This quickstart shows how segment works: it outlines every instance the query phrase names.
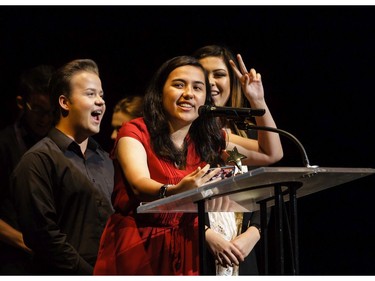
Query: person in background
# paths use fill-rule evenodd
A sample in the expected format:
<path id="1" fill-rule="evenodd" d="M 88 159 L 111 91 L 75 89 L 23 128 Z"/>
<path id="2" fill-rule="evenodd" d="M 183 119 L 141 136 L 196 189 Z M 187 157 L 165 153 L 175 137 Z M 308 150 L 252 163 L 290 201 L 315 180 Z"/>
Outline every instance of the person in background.
<path id="1" fill-rule="evenodd" d="M 109 156 L 92 137 L 100 131 L 100 125 L 106 109 L 104 95 L 97 65 L 92 59 L 78 59 L 65 64 L 54 73 L 50 81 L 49 88 L 53 118 L 53 126 L 48 135 L 37 143 L 24 154 L 12 175 L 11 182 L 11 193 L 25 243 L 33 252 L 33 274 L 40 275 L 91 275 L 96 261 L 100 238 L 107 219 L 113 211 L 110 200 L 113 187 L 113 163 Z"/>
<path id="2" fill-rule="evenodd" d="M 259 212 L 247 213 L 219 212 L 208 212 L 208 218 L 210 229 L 205 232 L 209 250 L 212 255 L 208 255 L 210 274 L 223 275 L 259 275 L 254 247 L 260 238 L 260 223 Z M 248 71 L 240 55 L 235 58 L 227 47 L 216 45 L 209 45 L 196 50 L 194 55 L 208 72 L 212 97 L 216 106 L 245 107 L 247 103 L 253 108 L 266 109 L 264 116 L 255 117 L 255 123 L 260 126 L 277 127 L 264 98 L 264 92 L 260 74 L 256 72 L 253 68 Z M 264 157 L 258 158 L 247 158 L 242 160 L 243 164 L 253 166 L 270 165 L 280 160 L 283 156 L 282 145 L 278 134 L 264 131 L 258 131 L 254 138 L 254 134 L 238 129 L 234 121 L 221 118 L 223 125 L 232 137 L 236 135 L 245 137 L 249 143 L 256 143 L 257 151 L 262 152 Z M 228 255 L 226 263 L 218 262 L 222 260 L 221 256 L 231 251 L 233 246 L 240 251 L 246 259 L 241 262 L 239 268 Z M 239 67 L 237 67 L 235 61 L 238 61 Z"/>
<path id="3" fill-rule="evenodd" d="M 117 137 L 118 132 L 124 122 L 127 122 L 135 118 L 142 116 L 143 112 L 143 96 L 129 96 L 120 100 L 115 106 L 113 110 L 111 125 L 113 129 L 113 131 L 111 135 L 111 139 L 115 141 Z"/>
<path id="4" fill-rule="evenodd" d="M 24 243 L 22 234 L 19 230 L 16 213 L 10 199 L 9 181 L 11 173 L 25 152 L 38 141 L 46 136 L 52 125 L 52 117 L 48 92 L 48 84 L 54 70 L 54 67 L 50 65 L 38 65 L 22 73 L 19 80 L 16 99 L 18 111 L 18 115 L 14 124 L 9 125 L 0 132 L 0 274 L 15 275 L 29 274 L 32 252 Z"/>

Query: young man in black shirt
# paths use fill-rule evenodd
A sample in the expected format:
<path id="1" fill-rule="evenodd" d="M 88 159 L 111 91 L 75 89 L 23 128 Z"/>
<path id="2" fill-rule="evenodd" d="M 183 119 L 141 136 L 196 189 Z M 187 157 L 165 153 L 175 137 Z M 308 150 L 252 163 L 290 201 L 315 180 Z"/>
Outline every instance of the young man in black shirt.
<path id="1" fill-rule="evenodd" d="M 113 211 L 110 198 L 113 187 L 113 164 L 107 153 L 92 139 L 93 135 L 99 133 L 102 119 L 106 108 L 98 68 L 94 61 L 86 59 L 69 62 L 54 73 L 50 82 L 50 91 L 51 103 L 54 119 L 54 126 L 50 131 L 47 136 L 25 153 L 19 164 L 14 171 L 12 179 L 12 194 L 25 244 L 33 251 L 33 268 L 36 274 L 43 274 L 91 275 L 96 261 L 100 237 L 108 217 Z"/>

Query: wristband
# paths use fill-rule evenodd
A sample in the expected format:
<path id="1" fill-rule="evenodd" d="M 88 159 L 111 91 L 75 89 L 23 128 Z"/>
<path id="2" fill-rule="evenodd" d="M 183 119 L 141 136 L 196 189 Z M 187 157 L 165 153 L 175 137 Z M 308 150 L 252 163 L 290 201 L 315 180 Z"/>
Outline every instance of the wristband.
<path id="1" fill-rule="evenodd" d="M 159 197 L 160 199 L 163 198 L 167 197 L 166 192 L 167 194 L 167 190 L 170 185 L 169 184 L 166 184 L 162 185 L 159 191 Z"/>

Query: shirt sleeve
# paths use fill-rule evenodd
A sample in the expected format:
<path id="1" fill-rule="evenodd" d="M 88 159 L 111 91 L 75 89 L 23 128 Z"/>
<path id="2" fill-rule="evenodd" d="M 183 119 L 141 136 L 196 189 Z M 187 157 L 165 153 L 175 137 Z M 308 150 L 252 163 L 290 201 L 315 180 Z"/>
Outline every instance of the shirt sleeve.
<path id="1" fill-rule="evenodd" d="M 142 140 L 142 137 L 147 131 L 146 125 L 142 122 L 140 121 L 143 119 L 136 119 L 138 120 L 133 120 L 124 124 L 120 130 L 119 133 L 120 138 L 123 137 L 131 137 L 140 141 Z"/>

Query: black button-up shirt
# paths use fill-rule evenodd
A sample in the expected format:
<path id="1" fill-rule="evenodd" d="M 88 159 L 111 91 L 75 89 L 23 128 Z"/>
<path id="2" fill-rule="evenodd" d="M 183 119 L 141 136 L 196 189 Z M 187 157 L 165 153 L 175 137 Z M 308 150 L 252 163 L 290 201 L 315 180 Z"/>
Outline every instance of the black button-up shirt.
<path id="1" fill-rule="evenodd" d="M 96 260 L 101 235 L 108 217 L 113 211 L 110 199 L 113 188 L 113 179 L 114 173 L 112 161 L 104 150 L 90 137 L 85 155 L 83 155 L 78 144 L 54 127 L 47 137 L 43 139 L 26 152 L 12 175 L 12 194 L 20 225 L 26 245 L 33 250 L 35 263 L 36 274 L 91 274 Z"/>

